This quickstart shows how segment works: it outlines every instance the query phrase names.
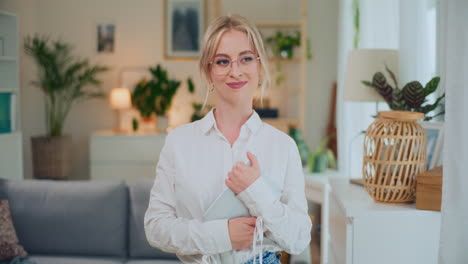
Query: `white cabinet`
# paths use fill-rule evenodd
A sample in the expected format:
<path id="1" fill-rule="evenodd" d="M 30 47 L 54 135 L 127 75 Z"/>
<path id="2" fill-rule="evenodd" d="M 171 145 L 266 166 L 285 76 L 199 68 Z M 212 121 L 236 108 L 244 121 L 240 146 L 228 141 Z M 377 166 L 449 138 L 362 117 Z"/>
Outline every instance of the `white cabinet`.
<path id="1" fill-rule="evenodd" d="M 328 260 L 330 264 L 366 264 L 370 263 L 389 264 L 412 264 L 416 263 L 437 264 L 440 233 L 440 212 L 426 211 L 415 209 L 415 204 L 388 204 L 375 202 L 367 193 L 363 187 L 351 184 L 345 179 L 330 179 L 331 188 L 329 202 L 329 230 L 330 236 Z"/>
<path id="2" fill-rule="evenodd" d="M 329 214 L 329 190 L 330 192 L 329 180 L 333 178 L 338 178 L 342 175 L 336 170 L 328 170 L 322 173 L 310 173 L 307 167 L 304 171 L 305 179 L 305 192 L 307 200 L 317 203 L 321 205 L 321 216 L 320 259 L 320 264 L 324 264 L 328 263 L 328 253 L 329 235 L 328 226 L 329 222 L 328 218 Z"/>
<path id="3" fill-rule="evenodd" d="M 110 131 L 95 132 L 91 137 L 90 156 L 90 180 L 103 179 L 128 180 L 144 178 L 155 178 L 155 170 L 159 156 L 165 141 L 166 134 L 117 134 Z"/>
<path id="4" fill-rule="evenodd" d="M 20 94 L 19 84 L 18 29 L 18 16 L 0 10 L 0 178 L 15 179 L 23 179 L 22 134 L 20 128 L 19 98 Z"/>

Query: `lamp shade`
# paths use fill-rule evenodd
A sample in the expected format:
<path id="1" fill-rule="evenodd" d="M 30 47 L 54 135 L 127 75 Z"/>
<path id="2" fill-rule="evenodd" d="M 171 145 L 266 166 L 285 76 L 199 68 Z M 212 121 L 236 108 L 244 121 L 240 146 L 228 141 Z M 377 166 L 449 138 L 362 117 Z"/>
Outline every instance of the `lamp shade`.
<path id="1" fill-rule="evenodd" d="M 390 75 L 386 70 L 385 66 L 387 66 L 395 75 L 397 82 L 398 80 L 399 55 L 398 50 L 382 49 L 359 49 L 357 50 L 353 50 L 349 53 L 344 85 L 344 101 L 364 101 L 371 102 L 384 101 L 384 98 L 373 88 L 362 84 L 362 81 L 367 81 L 372 82 L 373 75 L 377 72 L 383 73 L 386 78 L 388 83 L 394 88 L 394 83 Z"/>
<path id="2" fill-rule="evenodd" d="M 129 89 L 125 88 L 115 88 L 111 90 L 110 99 L 111 108 L 116 109 L 127 109 L 131 107 L 131 98 Z"/>

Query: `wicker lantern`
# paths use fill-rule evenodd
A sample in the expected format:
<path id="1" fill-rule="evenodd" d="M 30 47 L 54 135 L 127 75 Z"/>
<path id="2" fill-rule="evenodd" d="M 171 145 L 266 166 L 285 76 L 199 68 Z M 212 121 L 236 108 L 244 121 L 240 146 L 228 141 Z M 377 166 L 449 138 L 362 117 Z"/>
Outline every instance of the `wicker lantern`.
<path id="1" fill-rule="evenodd" d="M 411 202 L 415 200 L 416 188 L 416 176 L 426 170 L 426 133 L 422 126 L 415 121 L 424 118 L 424 114 L 415 112 L 399 111 L 382 111 L 374 122 L 367 129 L 364 142 L 363 179 L 366 190 L 372 196 L 374 200 L 382 202 Z"/>

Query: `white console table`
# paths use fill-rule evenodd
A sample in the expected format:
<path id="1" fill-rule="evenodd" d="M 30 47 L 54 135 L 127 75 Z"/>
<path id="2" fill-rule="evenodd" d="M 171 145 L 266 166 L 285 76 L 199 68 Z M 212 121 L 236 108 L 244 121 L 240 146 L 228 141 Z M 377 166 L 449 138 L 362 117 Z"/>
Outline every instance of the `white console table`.
<path id="1" fill-rule="evenodd" d="M 165 134 L 120 134 L 109 131 L 97 131 L 91 137 L 90 144 L 90 176 L 91 180 L 102 179 L 129 180 L 143 178 L 154 178 L 156 165 L 159 158 L 160 152 L 164 144 L 166 136 Z"/>
<path id="2" fill-rule="evenodd" d="M 417 210 L 414 203 L 410 204 L 392 204 L 375 202 L 362 186 L 350 184 L 347 179 L 330 179 L 329 218 L 329 231 L 330 235 L 329 246 L 329 256 L 328 260 L 330 264 L 368 264 L 372 263 L 387 264 L 412 264 L 417 263 L 436 264 L 438 259 L 438 250 L 440 234 L 440 223 L 441 217 L 440 212 Z"/>
<path id="3" fill-rule="evenodd" d="M 321 204 L 321 226 L 320 241 L 321 239 L 320 248 L 320 264 L 326 264 L 328 261 L 328 246 L 329 236 L 328 227 L 329 219 L 328 221 L 329 211 L 329 194 L 330 190 L 329 179 L 334 178 L 339 178 L 340 176 L 339 172 L 335 170 L 328 170 L 323 173 L 310 173 L 306 170 L 304 171 L 305 177 L 305 191 L 307 200 L 320 204 Z"/>

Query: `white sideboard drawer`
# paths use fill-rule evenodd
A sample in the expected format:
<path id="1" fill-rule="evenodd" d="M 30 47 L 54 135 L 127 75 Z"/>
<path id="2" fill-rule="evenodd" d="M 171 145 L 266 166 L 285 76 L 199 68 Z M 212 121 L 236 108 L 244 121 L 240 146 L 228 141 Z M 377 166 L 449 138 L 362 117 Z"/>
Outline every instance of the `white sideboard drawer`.
<path id="1" fill-rule="evenodd" d="M 334 251 L 333 246 L 331 242 L 329 242 L 328 245 L 328 264 L 341 264 L 337 261 L 336 254 Z"/>
<path id="2" fill-rule="evenodd" d="M 147 134 L 143 135 L 137 134 L 117 134 L 110 132 L 103 131 L 94 133 L 91 138 L 90 142 L 90 176 L 92 180 L 98 179 L 129 180 L 143 178 L 155 178 L 155 170 L 159 157 L 161 151 L 164 145 L 166 136 L 165 134 Z"/>
<path id="3" fill-rule="evenodd" d="M 96 161 L 131 161 L 142 162 L 140 161 L 156 162 L 159 158 L 160 151 L 164 145 L 166 135 L 162 134 L 148 135 L 117 135 L 111 136 L 98 134 L 91 137 L 91 160 Z"/>
<path id="4" fill-rule="evenodd" d="M 344 212 L 336 198 L 331 194 L 329 200 L 330 201 L 329 210 L 329 222 L 330 244 L 331 244 L 330 249 L 335 258 L 336 262 L 341 264 L 350 263 L 346 260 L 347 256 L 346 250 L 350 247 L 347 247 L 347 241 L 352 237 L 351 231 L 351 227 L 346 221 L 345 213 Z"/>
<path id="5" fill-rule="evenodd" d="M 156 164 L 153 165 L 147 164 L 99 164 L 91 166 L 91 174 L 93 180 L 134 180 L 144 178 L 155 178 L 155 170 Z"/>

